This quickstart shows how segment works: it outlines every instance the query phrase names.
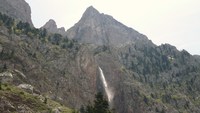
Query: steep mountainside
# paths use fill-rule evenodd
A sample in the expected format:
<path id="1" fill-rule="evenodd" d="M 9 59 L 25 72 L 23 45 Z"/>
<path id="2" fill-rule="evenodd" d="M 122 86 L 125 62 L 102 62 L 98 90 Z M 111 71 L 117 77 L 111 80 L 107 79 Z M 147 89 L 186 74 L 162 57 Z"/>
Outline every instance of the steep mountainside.
<path id="1" fill-rule="evenodd" d="M 96 71 L 97 67 L 95 63 L 94 58 L 91 54 L 89 49 L 87 46 L 83 46 L 79 49 L 78 44 L 69 40 L 65 40 L 58 44 L 53 42 L 53 35 L 51 39 L 45 39 L 37 37 L 32 38 L 26 35 L 9 35 L 7 31 L 1 28 L 4 33 L 1 33 L 0 37 L 1 37 L 0 45 L 1 51 L 0 60 L 1 64 L 0 66 L 2 73 L 8 69 L 12 71 L 14 70 L 18 70 L 26 76 L 26 79 L 22 78 L 16 76 L 16 79 L 14 79 L 13 84 L 18 85 L 24 83 L 33 85 L 37 89 L 51 98 L 66 104 L 70 107 L 77 107 L 92 99 L 96 91 Z M 6 68 L 4 71 L 4 66 Z"/>
<path id="2" fill-rule="evenodd" d="M 30 6 L 24 1 L 26 0 L 0 0 L 0 12 L 5 14 L 17 20 L 19 20 L 23 22 L 27 22 L 32 26 L 33 26 L 31 18 L 31 11 Z"/>
<path id="3" fill-rule="evenodd" d="M 127 27 L 117 21 L 110 16 L 104 14 L 100 14 L 97 10 L 90 6 L 83 15 L 80 21 L 73 27 L 67 31 L 67 36 L 70 38 L 75 39 L 82 43 L 88 43 L 101 46 L 101 49 L 97 49 L 98 52 L 95 52 L 95 57 L 98 63 L 102 68 L 109 85 L 113 91 L 114 95 L 113 101 L 113 105 L 117 112 L 122 113 L 126 113 L 163 112 L 173 113 L 180 112 L 199 112 L 199 99 L 195 98 L 199 96 L 199 91 L 200 67 L 199 58 L 191 55 L 186 50 L 179 51 L 174 47 L 168 44 L 166 44 L 159 46 L 154 45 L 147 37 L 130 28 Z"/>
<path id="4" fill-rule="evenodd" d="M 35 29 L 24 23 L 19 23 L 16 25 L 12 23 L 2 23 L 0 27 L 0 69 L 1 75 L 8 72 L 13 74 L 13 79 L 8 83 L 17 86 L 21 84 L 29 84 L 33 86 L 35 90 L 42 95 L 59 102 L 71 108 L 79 109 L 83 105 L 89 104 L 94 98 L 95 93 L 102 91 L 108 98 L 110 107 L 117 113 L 200 113 L 200 107 L 200 61 L 199 56 L 192 56 L 186 50 L 178 51 L 175 47 L 168 44 L 157 46 L 150 41 L 147 37 L 132 29 L 127 27 L 114 19 L 110 16 L 104 14 L 100 14 L 95 8 L 89 7 L 83 15 L 81 19 L 77 24 L 67 31 L 67 35 L 70 39 L 58 34 L 49 33 L 42 29 Z M 50 22 L 53 28 L 56 26 L 55 22 Z"/>

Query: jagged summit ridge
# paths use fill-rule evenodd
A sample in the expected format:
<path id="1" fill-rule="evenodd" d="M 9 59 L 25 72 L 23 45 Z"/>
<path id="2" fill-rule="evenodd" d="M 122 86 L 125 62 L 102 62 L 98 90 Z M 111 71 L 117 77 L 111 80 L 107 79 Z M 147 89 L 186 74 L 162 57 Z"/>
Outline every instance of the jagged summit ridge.
<path id="1" fill-rule="evenodd" d="M 91 6 L 87 8 L 79 22 L 74 26 L 67 31 L 67 36 L 72 39 L 75 39 L 82 43 L 89 43 L 97 45 L 108 45 L 119 46 L 125 44 L 129 42 L 133 42 L 136 40 L 148 41 L 148 39 L 143 35 L 133 29 L 126 26 L 116 20 L 111 16 L 101 13 L 98 11 L 92 6 Z"/>

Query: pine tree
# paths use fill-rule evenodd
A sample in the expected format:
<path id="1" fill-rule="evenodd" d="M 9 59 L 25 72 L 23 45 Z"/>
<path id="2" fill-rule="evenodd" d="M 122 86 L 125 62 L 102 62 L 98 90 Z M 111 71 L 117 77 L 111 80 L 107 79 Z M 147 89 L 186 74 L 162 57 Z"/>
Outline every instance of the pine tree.
<path id="1" fill-rule="evenodd" d="M 93 106 L 89 104 L 89 105 L 85 107 L 87 108 L 83 108 L 81 109 L 85 109 L 84 113 L 111 113 L 111 110 L 110 112 L 108 101 L 106 100 L 101 92 L 97 93 L 95 96 L 94 105 Z"/>
<path id="2" fill-rule="evenodd" d="M 86 112 L 84 106 L 81 106 L 80 111 L 80 113 L 85 113 Z"/>
<path id="3" fill-rule="evenodd" d="M 94 106 L 95 113 L 108 113 L 109 109 L 109 105 L 107 100 L 103 97 L 103 94 L 99 92 L 99 93 L 96 94 L 95 98 L 96 98 L 94 102 L 95 103 Z"/>

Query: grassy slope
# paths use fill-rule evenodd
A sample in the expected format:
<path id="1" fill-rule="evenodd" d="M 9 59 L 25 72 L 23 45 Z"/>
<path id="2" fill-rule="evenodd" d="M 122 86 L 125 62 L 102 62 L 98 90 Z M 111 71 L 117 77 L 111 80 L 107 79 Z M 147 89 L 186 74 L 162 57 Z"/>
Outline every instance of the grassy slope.
<path id="1" fill-rule="evenodd" d="M 0 104 L 1 102 L 0 108 L 0 112 L 3 113 L 3 112 L 14 113 L 24 110 L 31 113 L 52 113 L 55 108 L 59 108 L 60 112 L 63 113 L 71 113 L 72 111 L 72 110 L 66 107 L 61 105 L 53 100 L 47 99 L 47 104 L 43 103 L 44 97 L 36 95 L 34 95 L 27 93 L 20 89 L 15 86 L 11 85 L 4 84 L 3 83 L 2 88 L 0 91 Z"/>

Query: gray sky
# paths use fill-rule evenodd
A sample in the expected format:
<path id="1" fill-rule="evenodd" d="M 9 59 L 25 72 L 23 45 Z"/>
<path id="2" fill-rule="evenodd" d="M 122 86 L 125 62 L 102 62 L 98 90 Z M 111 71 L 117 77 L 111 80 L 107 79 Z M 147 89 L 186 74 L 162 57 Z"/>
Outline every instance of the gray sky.
<path id="1" fill-rule="evenodd" d="M 108 14 L 114 17 L 115 19 L 147 36 L 151 40 L 156 44 L 159 45 L 163 43 L 168 43 L 175 46 L 180 50 L 185 49 L 192 54 L 200 54 L 200 0 L 26 0 L 31 7 L 32 13 L 32 19 L 35 27 L 40 27 L 46 23 L 50 19 L 54 19 L 59 27 L 64 27 L 68 29 L 73 26 L 77 22 L 78 22 L 86 8 L 92 5 L 99 11 L 102 13 Z"/>

